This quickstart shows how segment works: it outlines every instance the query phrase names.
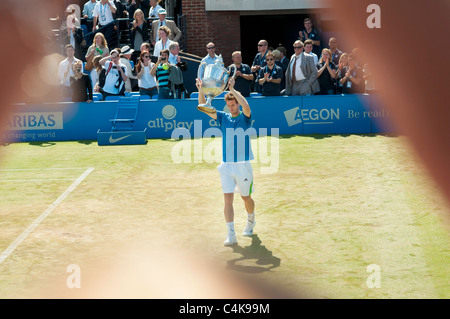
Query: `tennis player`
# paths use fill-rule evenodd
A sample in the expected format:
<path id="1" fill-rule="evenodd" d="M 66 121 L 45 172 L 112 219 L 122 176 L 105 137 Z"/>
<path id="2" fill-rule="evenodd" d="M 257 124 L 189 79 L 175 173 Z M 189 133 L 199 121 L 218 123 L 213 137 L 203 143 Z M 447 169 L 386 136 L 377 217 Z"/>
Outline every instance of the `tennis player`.
<path id="1" fill-rule="evenodd" d="M 229 92 L 225 96 L 225 101 L 229 109 L 230 113 L 218 111 L 211 113 L 204 112 L 216 121 L 222 132 L 222 151 L 223 149 L 222 162 L 218 168 L 220 174 L 222 187 L 224 195 L 224 214 L 228 233 L 224 245 L 229 246 L 237 244 L 237 240 L 234 227 L 234 214 L 233 201 L 235 192 L 239 193 L 244 202 L 247 213 L 247 223 L 242 235 L 249 237 L 253 235 L 253 230 L 255 226 L 255 203 L 251 196 L 253 189 L 253 173 L 250 161 L 254 158 L 251 148 L 249 129 L 251 126 L 251 110 L 247 101 L 240 93 L 234 89 L 235 80 L 231 79 L 229 85 Z M 200 79 L 197 79 L 196 84 L 199 93 L 198 100 L 199 104 L 206 104 L 206 99 L 201 89 L 202 83 Z M 242 105 L 242 111 L 239 109 Z"/>

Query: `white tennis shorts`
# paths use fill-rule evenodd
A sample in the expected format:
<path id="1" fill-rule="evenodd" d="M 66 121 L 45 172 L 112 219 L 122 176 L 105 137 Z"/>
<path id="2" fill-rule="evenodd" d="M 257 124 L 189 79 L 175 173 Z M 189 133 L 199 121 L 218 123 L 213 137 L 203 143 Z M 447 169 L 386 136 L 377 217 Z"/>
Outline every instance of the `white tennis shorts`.
<path id="1" fill-rule="evenodd" d="M 220 174 L 223 193 L 238 193 L 242 196 L 247 196 L 251 195 L 254 191 L 253 186 L 253 172 L 252 167 L 250 162 L 239 162 L 235 163 L 231 162 L 223 162 L 218 166 L 218 170 Z"/>

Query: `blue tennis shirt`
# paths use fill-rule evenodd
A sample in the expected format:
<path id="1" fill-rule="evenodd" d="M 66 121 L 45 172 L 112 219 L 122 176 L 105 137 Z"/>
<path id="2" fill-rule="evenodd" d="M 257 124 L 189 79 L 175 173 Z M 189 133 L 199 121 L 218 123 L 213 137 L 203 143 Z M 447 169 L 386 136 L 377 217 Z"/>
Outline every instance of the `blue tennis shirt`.
<path id="1" fill-rule="evenodd" d="M 253 160 L 254 158 L 252 151 L 250 138 L 252 129 L 251 128 L 251 115 L 249 119 L 242 111 L 238 116 L 234 117 L 229 113 L 217 111 L 217 117 L 216 121 L 220 127 L 222 132 L 222 144 L 223 162 L 241 162 Z"/>

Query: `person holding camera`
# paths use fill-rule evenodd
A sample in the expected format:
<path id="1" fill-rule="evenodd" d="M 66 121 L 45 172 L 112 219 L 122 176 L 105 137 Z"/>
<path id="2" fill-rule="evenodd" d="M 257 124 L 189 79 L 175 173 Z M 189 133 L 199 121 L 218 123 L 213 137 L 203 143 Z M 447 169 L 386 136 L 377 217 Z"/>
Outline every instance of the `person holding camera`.
<path id="1" fill-rule="evenodd" d="M 148 95 L 150 98 L 158 94 L 158 89 L 155 77 L 151 75 L 151 70 L 154 65 L 150 60 L 151 56 L 148 51 L 143 51 L 140 56 L 139 62 L 136 66 L 136 70 L 138 81 L 140 95 Z"/>
<path id="2" fill-rule="evenodd" d="M 104 75 L 100 74 L 99 79 L 99 83 L 100 91 L 103 96 L 103 101 L 108 96 L 125 96 L 125 83 L 128 78 L 126 75 L 127 70 L 126 66 L 120 63 L 120 56 L 118 50 L 112 50 L 110 55 L 106 57 L 99 61 L 100 64 L 104 66 Z"/>
<path id="3" fill-rule="evenodd" d="M 70 77 L 70 84 L 72 91 L 72 102 L 85 102 L 90 103 L 93 99 L 93 90 L 91 82 L 89 75 L 82 72 L 82 61 L 76 61 L 72 66 L 72 68 L 74 75 Z"/>
<path id="4" fill-rule="evenodd" d="M 169 53 L 170 53 L 168 49 L 163 49 L 160 53 L 158 60 L 154 65 L 151 71 L 151 76 L 156 76 L 158 83 L 159 88 L 158 99 L 174 99 L 173 94 L 170 88 L 169 81 L 169 76 L 171 71 L 172 65 L 168 61 L 169 57 Z"/>

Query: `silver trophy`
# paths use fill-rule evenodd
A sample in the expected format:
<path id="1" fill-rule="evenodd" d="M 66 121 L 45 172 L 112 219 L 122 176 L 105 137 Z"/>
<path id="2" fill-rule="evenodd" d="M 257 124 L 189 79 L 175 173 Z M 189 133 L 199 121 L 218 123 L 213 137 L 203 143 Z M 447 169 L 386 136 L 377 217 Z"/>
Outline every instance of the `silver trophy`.
<path id="1" fill-rule="evenodd" d="M 216 110 L 211 104 L 212 99 L 228 89 L 228 80 L 230 76 L 231 69 L 235 69 L 232 78 L 234 79 L 236 72 L 236 67 L 234 64 L 230 66 L 230 72 L 224 66 L 223 60 L 221 55 L 219 55 L 214 64 L 207 64 L 206 62 L 202 62 L 199 66 L 197 76 L 202 82 L 201 90 L 207 99 L 206 103 L 198 105 L 197 108 L 202 111 L 209 113 L 214 113 Z"/>

